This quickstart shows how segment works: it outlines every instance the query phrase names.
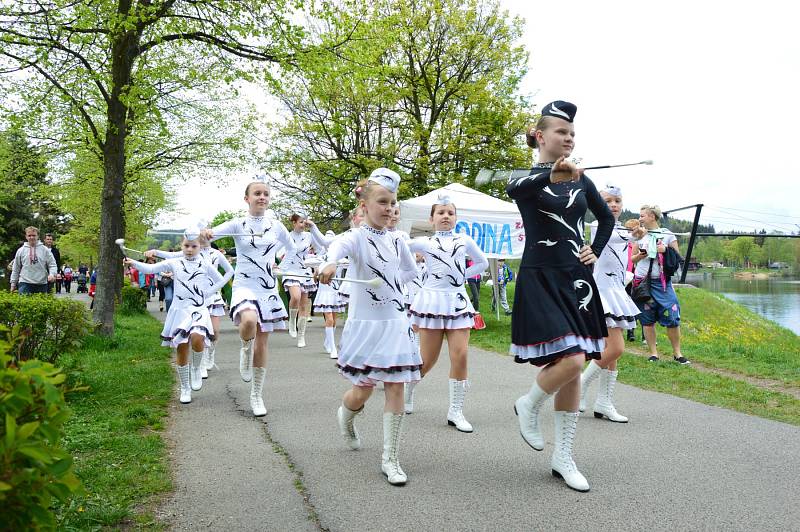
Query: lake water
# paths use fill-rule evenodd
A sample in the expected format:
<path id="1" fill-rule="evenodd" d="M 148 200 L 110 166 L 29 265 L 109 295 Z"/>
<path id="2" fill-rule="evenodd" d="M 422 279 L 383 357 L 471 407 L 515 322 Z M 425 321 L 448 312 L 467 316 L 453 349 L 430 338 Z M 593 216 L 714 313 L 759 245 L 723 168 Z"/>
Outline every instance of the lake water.
<path id="1" fill-rule="evenodd" d="M 736 279 L 732 277 L 720 277 L 712 278 L 710 274 L 689 273 L 686 280 L 689 284 L 720 294 L 765 317 L 776 322 L 800 335 L 800 278 L 792 278 L 772 277 L 766 280 L 752 280 Z"/>

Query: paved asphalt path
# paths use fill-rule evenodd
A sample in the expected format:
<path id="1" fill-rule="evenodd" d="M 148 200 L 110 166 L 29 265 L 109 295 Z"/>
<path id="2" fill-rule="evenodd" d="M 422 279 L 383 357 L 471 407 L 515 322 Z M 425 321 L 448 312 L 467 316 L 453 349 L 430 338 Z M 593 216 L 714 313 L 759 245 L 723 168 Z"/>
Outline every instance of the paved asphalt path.
<path id="1" fill-rule="evenodd" d="M 546 444 L 544 452 L 535 452 L 522 441 L 511 404 L 529 388 L 535 369 L 513 363 L 508 357 L 472 348 L 470 352 L 471 387 L 464 412 L 475 428 L 474 434 L 462 434 L 446 425 L 448 360 L 446 356 L 417 389 L 416 413 L 406 418 L 400 457 L 410 482 L 404 487 L 390 487 L 380 472 L 383 394 L 377 389 L 357 423 L 364 447 L 359 451 L 348 451 L 338 432 L 334 414 L 347 385 L 321 347 L 323 336 L 321 317 L 315 317 L 307 332 L 308 347 L 299 350 L 285 332 L 273 334 L 264 398 L 269 414 L 257 420 L 249 414 L 249 387 L 238 376 L 238 337 L 230 321 L 224 318 L 216 369 L 189 406 L 174 401 L 168 437 L 173 445 L 176 491 L 158 512 L 173 530 L 224 528 L 230 530 L 623 530 L 800 530 L 800 428 L 619 384 L 616 406 L 633 420 L 626 426 L 598 420 L 589 413 L 580 417 L 575 454 L 576 462 L 591 484 L 591 493 L 579 494 L 551 476 L 549 464 L 553 438 L 552 401 L 542 415 Z"/>

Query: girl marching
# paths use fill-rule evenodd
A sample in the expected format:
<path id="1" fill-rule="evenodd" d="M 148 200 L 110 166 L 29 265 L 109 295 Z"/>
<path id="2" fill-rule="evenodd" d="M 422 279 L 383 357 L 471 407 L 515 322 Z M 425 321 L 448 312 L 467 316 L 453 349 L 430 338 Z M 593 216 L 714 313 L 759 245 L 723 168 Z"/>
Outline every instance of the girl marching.
<path id="1" fill-rule="evenodd" d="M 427 278 L 412 302 L 409 310 L 412 324 L 418 331 L 423 365 L 421 373 L 423 377 L 430 371 L 437 361 L 445 335 L 447 339 L 451 365 L 449 379 L 449 407 L 447 417 L 448 425 L 454 426 L 461 432 L 473 432 L 473 427 L 463 416 L 463 407 L 468 386 L 467 373 L 467 358 L 470 330 L 474 324 L 475 310 L 467 296 L 464 284 L 467 277 L 478 275 L 486 269 L 488 262 L 482 251 L 469 235 L 453 233 L 457 218 L 456 207 L 447 196 L 440 196 L 436 204 L 431 207 L 430 221 L 436 233 L 432 236 L 415 239 L 409 243 L 410 250 L 424 255 L 427 266 Z M 413 412 L 413 397 L 415 384 L 411 383 L 406 387 L 405 408 L 407 412 Z M 465 268 L 467 254 L 475 261 L 471 267 Z"/>
<path id="2" fill-rule="evenodd" d="M 287 250 L 281 263 L 280 268 L 283 274 L 283 287 L 289 297 L 289 333 L 292 338 L 297 338 L 297 348 L 306 347 L 305 334 L 310 307 L 309 294 L 316 289 L 311 270 L 304 265 L 305 258 L 309 253 L 312 243 L 310 234 L 303 230 L 306 224 L 305 217 L 296 213 L 291 216 L 292 230 L 290 234 L 295 249 L 292 253 Z M 292 278 L 291 273 L 298 276 Z"/>
<path id="3" fill-rule="evenodd" d="M 254 416 L 265 416 L 266 410 L 262 396 L 263 385 L 266 373 L 266 363 L 269 333 L 275 330 L 282 330 L 286 328 L 287 313 L 278 291 L 276 278 L 273 269 L 276 251 L 283 246 L 289 256 L 296 251 L 294 242 L 284 226 L 266 213 L 270 199 L 270 188 L 264 180 L 256 180 L 247 185 L 244 198 L 249 208 L 246 216 L 230 220 L 202 233 L 209 241 L 229 235 L 234 237 L 237 259 L 230 306 L 230 317 L 238 328 L 241 342 L 239 370 L 242 380 L 251 383 L 250 403 Z"/>
<path id="4" fill-rule="evenodd" d="M 221 276 L 215 267 L 208 260 L 201 256 L 199 240 L 184 237 L 182 244 L 182 256 L 178 258 L 171 258 L 158 263 L 148 264 L 125 258 L 125 265 L 133 265 L 142 274 L 151 274 L 172 271 L 175 286 L 174 300 L 168 312 L 162 332 L 162 345 L 177 348 L 177 370 L 180 386 L 180 403 L 191 403 L 191 391 L 201 389 L 202 385 L 201 368 L 205 349 L 210 346 L 214 336 L 207 300 L 230 279 L 232 272 L 226 272 L 225 276 Z M 189 358 L 189 346 L 191 345 L 191 369 Z"/>
<path id="5" fill-rule="evenodd" d="M 207 305 L 213 327 L 214 338 L 205 352 L 201 369 L 203 378 L 208 378 L 208 371 L 215 366 L 215 352 L 220 330 L 220 318 L 225 315 L 225 305 L 219 290 L 209 294 Z M 212 247 L 209 241 L 198 235 L 197 240 L 200 246 L 200 256 L 218 270 L 221 266 L 228 279 L 232 276 L 234 270 L 221 251 Z M 156 249 L 145 252 L 145 258 L 156 257 L 164 259 L 180 256 L 182 252 L 168 252 Z M 200 222 L 194 231 L 200 232 L 208 227 L 205 222 Z"/>
<path id="6" fill-rule="evenodd" d="M 335 272 L 338 260 L 349 256 L 354 278 L 377 278 L 382 282 L 376 287 L 352 283 L 349 315 L 343 331 L 337 366 L 342 374 L 353 386 L 344 395 L 337 414 L 340 431 L 351 449 L 360 449 L 361 442 L 354 423 L 355 416 L 361 413 L 376 384 L 383 381 L 385 394 L 383 421 L 384 442 L 381 468 L 391 485 L 404 485 L 408 479 L 399 462 L 399 442 L 403 419 L 403 384 L 419 381 L 422 361 L 411 343 L 409 323 L 403 307 L 402 286 L 415 275 L 414 260 L 404 241 L 385 230 L 397 201 L 396 193 L 400 180 L 399 174 L 385 168 L 380 168 L 372 172 L 369 180 L 362 186 L 360 201 L 367 223 L 338 237 L 328 249 L 328 262 L 322 266 L 318 275 L 321 283 L 329 283 Z"/>
<path id="7" fill-rule="evenodd" d="M 323 314 L 325 322 L 325 338 L 323 346 L 332 359 L 336 359 L 338 355 L 335 336 L 337 314 L 345 312 L 347 304 L 339 297 L 339 290 L 341 281 L 334 280 L 327 284 L 321 284 L 319 288 L 313 304 L 314 311 Z M 330 231 L 324 235 L 319 230 L 310 218 L 306 220 L 307 227 L 309 227 L 313 243 L 322 258 L 323 263 L 327 261 L 327 248 L 333 241 L 335 237 L 334 233 Z M 336 268 L 335 277 L 340 278 L 344 267 L 339 263 Z"/>
<path id="8" fill-rule="evenodd" d="M 544 450 L 544 443 L 539 424 L 539 411 L 550 396 L 555 394 L 555 447 L 551 460 L 552 475 L 564 479 L 569 487 L 578 491 L 589 491 L 589 484 L 573 462 L 572 453 L 577 423 L 580 392 L 580 375 L 585 359 L 599 359 L 604 347 L 607 334 L 603 309 L 593 277 L 587 266 L 595 262 L 609 239 L 614 223 L 613 217 L 591 181 L 580 173 L 574 164 L 564 160 L 574 149 L 574 120 L 576 105 L 557 100 L 544 107 L 540 121 L 527 135 L 528 145 L 539 148 L 539 161 L 528 176 L 512 180 L 507 185 L 507 194 L 516 201 L 523 219 L 526 243 L 516 286 L 514 311 L 512 315 L 512 344 L 510 350 L 518 363 L 530 363 L 542 368 L 528 393 L 518 399 L 514 406 L 523 440 L 535 450 Z M 588 206 L 598 221 L 597 233 L 591 246 L 584 244 L 583 221 Z"/>
<path id="9" fill-rule="evenodd" d="M 618 221 L 623 208 L 621 191 L 618 187 L 608 186 L 600 193 L 614 217 L 615 225 L 609 241 L 595 264 L 593 274 L 598 289 L 604 312 L 608 335 L 600 360 L 591 360 L 581 376 L 580 412 L 586 411 L 585 397 L 588 386 L 599 377 L 599 390 L 593 409 L 595 418 L 605 418 L 616 423 L 628 423 L 628 418 L 618 413 L 613 403 L 613 395 L 617 377 L 617 362 L 624 350 L 623 330 L 635 329 L 638 309 L 625 290 L 627 269 L 628 248 L 632 233 Z M 641 238 L 644 232 L 636 229 L 633 233 L 633 238 Z M 592 240 L 596 235 L 597 227 L 594 223 L 591 228 Z"/>

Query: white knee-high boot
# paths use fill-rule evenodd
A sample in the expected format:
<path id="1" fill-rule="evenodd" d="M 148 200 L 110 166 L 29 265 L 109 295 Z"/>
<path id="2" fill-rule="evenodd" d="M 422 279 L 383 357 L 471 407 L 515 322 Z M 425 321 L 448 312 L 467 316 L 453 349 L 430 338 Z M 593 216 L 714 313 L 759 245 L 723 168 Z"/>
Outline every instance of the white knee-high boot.
<path id="1" fill-rule="evenodd" d="M 297 322 L 297 347 L 302 348 L 306 346 L 305 338 L 305 334 L 307 326 L 306 316 L 299 316 Z"/>
<path id="2" fill-rule="evenodd" d="M 602 369 L 600 375 L 598 396 L 594 405 L 594 415 L 597 419 L 605 417 L 613 422 L 622 423 L 626 423 L 630 420 L 625 416 L 618 413 L 613 403 L 614 388 L 616 383 L 618 372 Z"/>
<path id="3" fill-rule="evenodd" d="M 176 366 L 179 380 L 179 388 L 180 394 L 179 401 L 184 404 L 189 404 L 192 400 L 191 396 L 190 375 L 190 365 L 189 364 L 182 366 Z"/>
<path id="4" fill-rule="evenodd" d="M 363 412 L 363 407 L 356 411 L 352 411 L 343 404 L 342 403 L 337 412 L 337 420 L 340 432 L 348 445 L 352 450 L 358 450 L 361 446 L 361 440 L 354 424 L 355 416 Z"/>
<path id="5" fill-rule="evenodd" d="M 579 411 L 583 413 L 586 409 L 586 403 L 585 398 L 588 388 L 593 381 L 599 376 L 602 369 L 593 359 L 581 374 L 581 385 L 580 398 Z"/>
<path id="6" fill-rule="evenodd" d="M 210 348 L 205 348 L 202 353 L 202 356 L 200 366 L 201 375 L 202 379 L 208 379 L 208 372 L 207 368 L 208 360 L 208 349 Z"/>
<path id="7" fill-rule="evenodd" d="M 539 452 L 544 449 L 544 443 L 539 424 L 539 412 L 541 407 L 551 395 L 547 393 L 539 387 L 538 383 L 534 381 L 529 393 L 518 398 L 514 406 L 514 410 L 517 415 L 521 434 L 526 443 Z"/>
<path id="8" fill-rule="evenodd" d="M 404 410 L 406 414 L 411 414 L 414 410 L 414 393 L 416 387 L 421 381 L 411 382 L 405 383 L 404 390 Z"/>
<path id="9" fill-rule="evenodd" d="M 205 366 L 207 370 L 213 369 L 215 365 L 215 356 L 216 346 L 217 340 L 213 340 L 207 350 L 207 355 L 205 361 L 206 362 Z"/>
<path id="10" fill-rule="evenodd" d="M 289 322 L 288 329 L 290 337 L 295 338 L 297 337 L 297 321 L 298 309 L 289 308 Z"/>
<path id="11" fill-rule="evenodd" d="M 198 352 L 192 350 L 191 357 L 191 388 L 196 391 L 202 389 L 202 379 L 203 356 L 205 349 Z"/>
<path id="12" fill-rule="evenodd" d="M 555 411 L 555 448 L 551 460 L 552 474 L 558 478 L 562 478 L 569 487 L 577 491 L 586 492 L 590 489 L 588 482 L 578 470 L 572 458 L 572 454 L 579 412 Z"/>
<path id="13" fill-rule="evenodd" d="M 465 418 L 463 414 L 463 407 L 466 393 L 468 389 L 468 380 L 463 380 L 449 379 L 449 392 L 450 404 L 447 416 L 448 425 L 456 427 L 458 431 L 469 433 L 473 432 L 473 427 Z"/>
<path id="14" fill-rule="evenodd" d="M 389 412 L 385 412 L 383 416 L 384 444 L 381 469 L 386 476 L 389 483 L 393 485 L 404 485 L 407 481 L 407 476 L 402 469 L 399 462 L 399 442 L 404 414 L 396 414 Z"/>
<path id="15" fill-rule="evenodd" d="M 252 411 L 254 416 L 258 417 L 266 415 L 267 411 L 263 401 L 263 386 L 266 373 L 266 369 L 262 367 L 253 367 L 253 378 L 251 384 L 250 402 Z"/>
<path id="16" fill-rule="evenodd" d="M 253 371 L 252 371 L 253 349 L 254 338 L 249 340 L 241 340 L 239 368 L 241 378 L 245 382 L 250 382 L 252 378 Z"/>
<path id="17" fill-rule="evenodd" d="M 330 349 L 329 354 L 331 359 L 338 359 L 338 353 L 335 336 L 335 332 L 336 328 L 334 327 L 330 327 Z"/>

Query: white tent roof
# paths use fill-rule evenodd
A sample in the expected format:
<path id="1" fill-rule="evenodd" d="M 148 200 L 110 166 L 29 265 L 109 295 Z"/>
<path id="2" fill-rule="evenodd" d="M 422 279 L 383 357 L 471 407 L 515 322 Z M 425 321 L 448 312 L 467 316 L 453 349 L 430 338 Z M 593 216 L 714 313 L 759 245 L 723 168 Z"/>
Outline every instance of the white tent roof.
<path id="1" fill-rule="evenodd" d="M 456 205 L 458 217 L 467 219 L 488 217 L 493 218 L 499 218 L 520 219 L 520 212 L 514 203 L 504 201 L 470 188 L 459 183 L 452 183 L 442 188 L 434 190 L 422 196 L 401 201 L 401 221 L 398 227 L 413 235 L 433 232 L 429 222 L 431 206 L 436 203 L 440 195 L 449 195 L 452 202 Z"/>

